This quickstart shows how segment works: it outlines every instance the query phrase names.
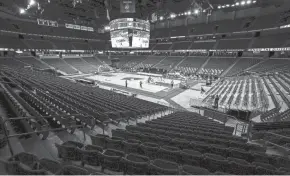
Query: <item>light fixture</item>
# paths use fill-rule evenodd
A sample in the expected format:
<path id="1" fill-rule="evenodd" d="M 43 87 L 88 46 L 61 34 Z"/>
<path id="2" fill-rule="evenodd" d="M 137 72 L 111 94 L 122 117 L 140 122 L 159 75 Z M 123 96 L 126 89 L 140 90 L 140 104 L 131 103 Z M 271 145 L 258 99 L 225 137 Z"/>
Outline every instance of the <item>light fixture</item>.
<path id="1" fill-rule="evenodd" d="M 191 11 L 188 11 L 187 14 L 190 15 L 191 15 Z"/>
<path id="2" fill-rule="evenodd" d="M 25 9 L 21 8 L 19 10 L 20 14 L 24 14 L 25 13 Z"/>
<path id="3" fill-rule="evenodd" d="M 162 16 L 161 15 L 159 19 L 162 20 L 165 18 Z"/>
<path id="4" fill-rule="evenodd" d="M 31 6 L 35 5 L 36 1 L 35 3 L 35 0 L 30 0 L 29 2 L 29 6 Z"/>
<path id="5" fill-rule="evenodd" d="M 256 0 L 254 0 L 253 3 L 256 3 Z"/>
<path id="6" fill-rule="evenodd" d="M 235 7 L 235 4 L 230 5 L 233 7 Z"/>
<path id="7" fill-rule="evenodd" d="M 225 6 L 222 6 L 222 8 L 225 8 Z"/>
<path id="8" fill-rule="evenodd" d="M 247 3 L 245 1 L 241 1 L 241 5 L 245 5 Z"/>
<path id="9" fill-rule="evenodd" d="M 219 5 L 218 8 L 219 9 L 222 7 Z"/>
<path id="10" fill-rule="evenodd" d="M 176 17 L 175 14 L 171 14 L 170 16 L 171 18 L 175 18 Z"/>
<path id="11" fill-rule="evenodd" d="M 229 7 L 231 5 L 227 4 L 226 7 Z"/>
<path id="12" fill-rule="evenodd" d="M 238 2 L 237 1 L 236 6 L 239 6 L 241 4 Z"/>
<path id="13" fill-rule="evenodd" d="M 204 9 L 203 11 L 205 14 L 206 10 L 206 9 Z"/>
<path id="14" fill-rule="evenodd" d="M 196 8 L 194 11 L 194 14 L 198 14 L 199 12 L 198 8 L 197 10 Z"/>
<path id="15" fill-rule="evenodd" d="M 248 0 L 247 3 L 247 4 L 251 4 L 251 0 Z"/>

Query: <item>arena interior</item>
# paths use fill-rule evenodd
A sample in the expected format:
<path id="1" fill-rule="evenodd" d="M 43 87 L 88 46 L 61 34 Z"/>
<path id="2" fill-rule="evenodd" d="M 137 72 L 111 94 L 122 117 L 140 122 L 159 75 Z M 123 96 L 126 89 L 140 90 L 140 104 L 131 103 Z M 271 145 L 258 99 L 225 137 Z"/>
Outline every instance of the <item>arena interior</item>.
<path id="1" fill-rule="evenodd" d="M 76 0 L 0 0 L 0 174 L 5 175 L 255 175 L 290 175 L 290 0 Z"/>

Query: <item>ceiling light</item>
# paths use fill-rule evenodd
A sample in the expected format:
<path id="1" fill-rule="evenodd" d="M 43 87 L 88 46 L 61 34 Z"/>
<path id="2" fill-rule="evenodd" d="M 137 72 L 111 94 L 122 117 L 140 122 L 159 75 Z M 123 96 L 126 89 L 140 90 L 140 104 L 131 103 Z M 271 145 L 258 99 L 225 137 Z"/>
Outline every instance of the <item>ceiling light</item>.
<path id="1" fill-rule="evenodd" d="M 219 5 L 218 8 L 219 9 L 222 7 Z"/>
<path id="2" fill-rule="evenodd" d="M 235 4 L 230 5 L 233 7 L 235 7 Z"/>
<path id="3" fill-rule="evenodd" d="M 225 8 L 225 6 L 222 6 L 222 8 Z"/>
<path id="4" fill-rule="evenodd" d="M 36 1 L 35 3 L 35 0 L 30 0 L 29 3 L 30 6 L 35 5 Z"/>
<path id="5" fill-rule="evenodd" d="M 247 4 L 251 4 L 251 0 L 248 0 L 247 3 Z"/>
<path id="6" fill-rule="evenodd" d="M 19 10 L 20 14 L 24 14 L 25 13 L 25 9 L 21 8 Z"/>
<path id="7" fill-rule="evenodd" d="M 203 12 L 205 13 L 206 11 L 204 8 Z"/>
<path id="8" fill-rule="evenodd" d="M 176 17 L 175 14 L 171 14 L 170 16 L 171 18 L 175 18 Z"/>
<path id="9" fill-rule="evenodd" d="M 198 8 L 197 10 L 196 8 L 194 11 L 194 14 L 198 14 L 199 12 Z"/>
<path id="10" fill-rule="evenodd" d="M 238 3 L 237 1 L 236 6 L 240 5 L 239 1 Z"/>
<path id="11" fill-rule="evenodd" d="M 183 13 L 186 15 L 187 15 L 187 12 Z"/>
<path id="12" fill-rule="evenodd" d="M 256 3 L 256 0 L 254 0 L 253 3 Z"/>
<path id="13" fill-rule="evenodd" d="M 162 16 L 158 19 L 163 20 L 165 18 Z"/>
<path id="14" fill-rule="evenodd" d="M 187 14 L 190 15 L 191 15 L 191 11 L 188 11 Z"/>
<path id="15" fill-rule="evenodd" d="M 227 4 L 226 7 L 229 7 L 231 5 Z"/>
<path id="16" fill-rule="evenodd" d="M 246 3 L 247 2 L 243 1 L 242 0 L 241 5 L 245 5 Z"/>

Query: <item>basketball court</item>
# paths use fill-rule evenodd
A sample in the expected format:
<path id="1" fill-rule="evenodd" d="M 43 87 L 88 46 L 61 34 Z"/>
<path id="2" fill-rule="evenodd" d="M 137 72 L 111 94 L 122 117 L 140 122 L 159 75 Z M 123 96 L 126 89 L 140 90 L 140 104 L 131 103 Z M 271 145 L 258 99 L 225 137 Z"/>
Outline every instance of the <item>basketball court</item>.
<path id="1" fill-rule="evenodd" d="M 125 88 L 125 83 L 127 80 L 128 86 L 128 87 L 153 93 L 156 93 L 162 91 L 168 91 L 172 80 L 168 79 L 163 79 L 159 77 L 153 77 L 153 82 L 152 80 L 149 84 L 148 81 L 149 75 L 142 75 L 126 73 L 102 73 L 100 73 L 102 74 L 90 76 L 85 78 L 88 79 L 105 83 L 116 84 L 114 85 L 124 86 Z M 178 80 L 174 80 L 174 84 L 175 86 L 179 85 L 180 81 Z M 142 81 L 142 89 L 140 86 L 140 81 Z M 164 83 L 161 86 L 160 83 Z"/>

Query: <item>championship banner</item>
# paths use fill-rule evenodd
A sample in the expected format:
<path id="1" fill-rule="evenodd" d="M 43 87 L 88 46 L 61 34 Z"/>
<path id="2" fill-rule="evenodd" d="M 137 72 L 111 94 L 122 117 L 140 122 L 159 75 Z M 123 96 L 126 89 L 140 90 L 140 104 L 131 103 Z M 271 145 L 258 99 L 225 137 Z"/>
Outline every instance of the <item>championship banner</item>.
<path id="1" fill-rule="evenodd" d="M 120 3 L 121 3 L 120 5 L 120 9 L 121 13 L 135 13 L 135 0 L 121 0 Z"/>

